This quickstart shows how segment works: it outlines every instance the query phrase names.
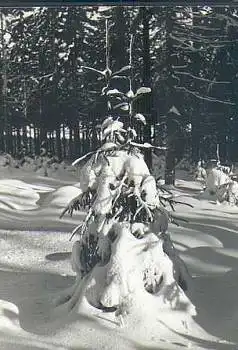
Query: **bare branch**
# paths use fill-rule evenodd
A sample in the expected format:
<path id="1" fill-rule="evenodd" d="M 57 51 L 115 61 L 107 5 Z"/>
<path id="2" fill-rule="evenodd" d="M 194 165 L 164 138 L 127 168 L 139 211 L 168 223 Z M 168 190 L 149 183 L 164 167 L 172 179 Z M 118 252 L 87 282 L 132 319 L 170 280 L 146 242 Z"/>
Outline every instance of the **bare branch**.
<path id="1" fill-rule="evenodd" d="M 209 34 L 205 33 L 196 33 L 193 29 L 193 27 L 189 27 L 191 28 L 175 28 L 173 35 L 176 35 L 181 38 L 183 36 L 184 39 L 186 37 L 187 42 L 188 41 L 196 42 L 209 43 L 214 41 L 223 40 L 227 40 L 227 35 L 221 35 L 216 32 L 214 33 Z"/>
<path id="2" fill-rule="evenodd" d="M 216 42 L 220 45 L 225 45 L 238 42 L 238 40 L 214 40 L 214 38 L 208 39 L 210 38 L 204 37 L 200 37 L 199 35 L 197 40 L 197 38 L 191 38 L 187 36 L 185 37 L 178 37 L 171 34 L 170 36 L 175 40 L 182 42 L 189 41 L 197 43 L 200 43 L 212 45 L 215 41 L 216 44 Z"/>
<path id="3" fill-rule="evenodd" d="M 237 27 L 238 25 L 238 21 L 235 19 L 227 15 L 223 14 L 219 14 L 221 13 L 217 14 L 216 13 L 216 18 L 221 20 L 225 20 L 229 22 L 229 24 L 230 24 Z"/>
<path id="4" fill-rule="evenodd" d="M 216 81 L 196 76 L 188 72 L 184 72 L 176 71 L 173 73 L 180 75 L 185 75 L 198 80 L 214 84 L 231 84 L 231 82 L 229 81 Z"/>
<path id="5" fill-rule="evenodd" d="M 193 38 L 198 39 L 201 41 L 201 40 L 205 40 L 209 41 L 210 40 L 227 39 L 227 36 L 225 35 L 218 35 L 212 34 L 214 35 L 208 35 L 204 36 L 204 35 L 197 34 L 190 32 L 189 36 L 192 38 L 192 39 L 190 40 L 194 40 L 193 39 Z"/>
<path id="6" fill-rule="evenodd" d="M 225 14 L 217 13 L 210 13 L 205 16 L 207 17 L 205 18 L 218 20 L 225 21 L 231 25 L 237 27 L 238 25 L 238 20 L 233 17 L 230 16 Z M 193 12 L 193 17 L 197 18 L 201 18 L 201 15 L 194 13 Z"/>
<path id="7" fill-rule="evenodd" d="M 206 31 L 210 31 L 217 32 L 221 30 L 220 28 L 214 28 L 203 26 L 196 25 L 192 25 L 191 28 L 193 29 L 197 29 Z"/>
<path id="8" fill-rule="evenodd" d="M 216 15 L 209 13 L 211 14 L 207 13 L 206 15 L 202 15 L 201 13 L 197 12 L 193 12 L 193 18 L 200 19 L 201 21 L 202 17 L 208 19 L 219 19 Z"/>
<path id="9" fill-rule="evenodd" d="M 214 102 L 230 105 L 235 105 L 235 103 L 227 101 L 223 101 L 212 97 L 206 96 L 202 96 L 200 95 L 196 92 L 188 89 L 184 87 L 180 87 L 176 86 L 175 89 L 186 92 L 193 95 L 194 96 L 200 99 L 209 101 L 210 102 Z"/>
<path id="10" fill-rule="evenodd" d="M 216 45 L 210 44 L 210 47 L 217 49 L 222 48 L 226 46 L 225 43 L 223 46 L 222 44 L 220 45 L 221 44 Z"/>
<path id="11" fill-rule="evenodd" d="M 195 41 L 195 39 L 198 39 L 199 43 L 201 41 L 205 41 L 210 42 L 210 40 L 227 39 L 227 35 L 222 35 L 214 33 L 212 34 L 200 33 L 194 33 L 194 31 L 190 30 L 193 28 L 188 28 L 186 31 L 185 28 L 180 28 L 182 29 L 178 29 L 177 33 L 180 35 L 185 35 L 187 38 L 187 40 Z"/>
<path id="12" fill-rule="evenodd" d="M 171 34 L 170 35 L 171 39 L 175 40 L 176 41 L 177 41 L 183 45 L 186 45 L 184 46 L 188 48 L 192 51 L 197 51 L 193 46 L 188 44 L 187 42 L 186 44 L 187 38 L 179 38 Z"/>

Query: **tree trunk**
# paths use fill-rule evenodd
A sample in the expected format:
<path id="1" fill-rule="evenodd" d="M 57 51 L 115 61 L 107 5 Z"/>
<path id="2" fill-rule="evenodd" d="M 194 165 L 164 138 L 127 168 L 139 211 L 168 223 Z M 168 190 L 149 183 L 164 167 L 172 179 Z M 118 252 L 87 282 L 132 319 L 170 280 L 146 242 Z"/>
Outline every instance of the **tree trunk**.
<path id="1" fill-rule="evenodd" d="M 76 156 L 77 157 L 80 153 L 80 149 L 79 142 L 80 144 L 79 131 L 79 124 L 77 120 L 74 125 L 74 145 L 75 147 L 74 152 L 74 156 Z"/>
<path id="2" fill-rule="evenodd" d="M 200 158 L 200 127 L 197 112 L 196 115 L 192 117 L 192 132 L 191 136 L 192 148 L 192 162 L 197 164 Z"/>
<path id="3" fill-rule="evenodd" d="M 217 135 L 219 147 L 219 155 L 221 163 L 225 163 L 228 159 L 227 152 L 227 129 L 228 129 L 226 121 L 222 112 L 222 114 L 218 113 L 216 117 L 217 117 L 217 123 L 218 135 Z"/>
<path id="4" fill-rule="evenodd" d="M 128 64 L 128 58 L 126 52 L 126 39 L 125 35 L 126 21 L 126 17 L 125 10 L 122 6 L 119 6 L 115 7 L 115 37 L 112 43 L 111 50 L 111 55 L 114 65 L 113 63 L 114 68 L 116 71 L 120 69 Z"/>
<path id="5" fill-rule="evenodd" d="M 151 15 L 149 11 L 146 7 L 142 7 L 141 12 L 142 10 L 143 32 L 143 85 L 146 87 L 151 87 L 151 70 L 150 49 L 150 39 L 149 35 L 150 27 L 150 21 Z M 147 123 L 144 129 L 144 142 L 151 143 L 151 127 L 152 123 L 151 122 L 152 118 L 151 113 L 152 110 L 151 105 L 151 96 L 147 99 L 146 112 L 147 112 L 146 121 Z M 150 170 L 152 167 L 152 153 L 151 149 L 145 150 L 145 161 Z"/>
<path id="6" fill-rule="evenodd" d="M 72 159 L 73 155 L 73 133 L 72 128 L 70 125 L 69 134 L 69 158 Z"/>
<path id="7" fill-rule="evenodd" d="M 4 135 L 2 127 L 0 130 L 0 151 L 4 151 Z"/>
<path id="8" fill-rule="evenodd" d="M 17 145 L 16 149 L 17 147 L 17 154 L 19 154 L 21 150 L 21 139 L 20 130 L 21 129 L 17 128 L 16 144 Z"/>
<path id="9" fill-rule="evenodd" d="M 201 118 L 204 106 L 202 102 L 196 98 L 192 98 L 192 103 L 194 107 L 192 111 L 192 116 L 191 120 L 192 128 L 192 159 L 193 163 L 197 163 L 200 159 L 200 149 L 201 127 Z M 201 64 L 202 58 L 199 52 L 193 52 L 192 55 L 193 68 L 192 69 L 194 75 L 198 77 L 201 69 Z M 194 16 L 193 21 L 194 26 L 202 26 L 201 18 Z M 199 91 L 200 84 L 199 80 L 194 79 L 193 86 L 194 91 Z M 202 43 L 194 42 L 193 45 L 195 49 L 200 49 Z M 193 12 L 195 12 L 198 10 L 195 8 L 193 8 Z"/>
<path id="10" fill-rule="evenodd" d="M 62 129 L 63 137 L 62 141 L 63 143 L 63 158 L 66 158 L 66 143 L 65 130 L 65 126 L 63 123 Z"/>
<path id="11" fill-rule="evenodd" d="M 27 131 L 27 127 L 24 125 L 22 129 L 23 131 L 23 142 L 25 147 L 27 148 L 28 146 L 28 140 Z"/>
<path id="12" fill-rule="evenodd" d="M 29 152 L 32 157 L 33 152 L 32 137 L 32 127 L 30 124 L 29 129 Z"/>
<path id="13" fill-rule="evenodd" d="M 128 64 L 127 45 L 125 31 L 127 24 L 125 10 L 122 6 L 118 6 L 114 8 L 114 19 L 115 23 L 114 30 L 114 36 L 113 34 L 110 41 L 111 45 L 110 55 L 112 63 L 112 67 L 113 71 L 117 71 Z M 124 91 L 126 94 L 127 85 L 124 81 L 120 79 L 116 81 L 116 87 L 120 91 Z"/>
<path id="14" fill-rule="evenodd" d="M 98 141 L 96 126 L 95 122 L 93 122 L 92 129 L 92 148 L 93 150 L 97 149 L 100 145 Z"/>
<path id="15" fill-rule="evenodd" d="M 47 129 L 46 127 L 42 125 L 40 128 L 40 143 L 45 142 L 47 143 Z"/>
<path id="16" fill-rule="evenodd" d="M 1 10 L 0 14 L 0 18 L 1 26 L 0 24 L 1 36 L 1 47 L 2 73 L 1 71 L 2 77 L 2 113 L 4 122 L 5 136 L 5 147 L 6 152 L 12 153 L 12 138 L 11 127 L 8 116 L 7 107 L 7 90 L 8 80 L 7 75 L 6 54 L 6 45 L 4 37 L 5 17 L 2 10 Z"/>
<path id="17" fill-rule="evenodd" d="M 173 18 L 172 20 L 173 13 L 171 8 L 167 8 L 166 19 L 166 56 L 167 70 L 167 74 L 166 89 L 167 87 L 166 96 L 167 116 L 166 120 L 167 132 L 167 137 L 169 141 L 168 145 L 168 149 L 166 153 L 165 179 L 165 185 L 174 185 L 175 183 L 175 151 L 173 141 L 173 137 L 174 131 L 173 124 L 169 115 L 169 111 L 173 104 L 174 97 L 175 93 L 173 86 L 173 77 L 172 79 L 173 71 L 172 65 L 173 63 L 172 57 L 173 51 L 173 45 L 172 41 L 171 36 L 173 29 Z"/>
<path id="18" fill-rule="evenodd" d="M 168 185 L 174 185 L 175 183 L 175 174 L 176 158 L 176 154 L 175 143 L 173 139 L 174 137 L 174 127 L 170 113 L 167 114 L 167 118 L 166 125 L 167 123 L 168 143 L 168 148 L 166 154 L 166 158 L 165 177 L 165 184 Z"/>
<path id="19" fill-rule="evenodd" d="M 56 131 L 56 154 L 59 160 L 63 159 L 62 158 L 62 154 L 61 141 L 61 130 L 60 126 L 61 125 L 57 126 Z"/>
<path id="20" fill-rule="evenodd" d="M 34 128 L 34 151 L 35 155 L 39 155 L 40 153 L 40 144 L 39 129 L 35 127 Z"/>

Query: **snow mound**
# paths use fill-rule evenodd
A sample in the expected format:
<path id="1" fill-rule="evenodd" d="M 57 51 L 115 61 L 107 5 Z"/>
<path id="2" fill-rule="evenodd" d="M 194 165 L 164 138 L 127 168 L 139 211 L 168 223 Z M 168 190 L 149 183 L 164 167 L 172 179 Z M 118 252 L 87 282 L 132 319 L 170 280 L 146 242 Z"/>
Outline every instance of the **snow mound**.
<path id="1" fill-rule="evenodd" d="M 4 180 L 0 180 L 0 208 L 4 209 L 21 210 L 29 210 L 37 208 L 37 202 L 41 196 L 29 185 L 27 185 L 20 181 L 14 180 L 10 180 L 6 181 Z"/>
<path id="2" fill-rule="evenodd" d="M 0 180 L 0 208 L 6 210 L 30 210 L 38 208 L 38 204 L 37 203 L 40 198 L 40 194 L 48 193 L 54 190 L 53 188 L 46 186 L 37 185 L 33 184 L 28 184 L 23 181 L 19 180 L 11 179 L 7 179 L 3 180 Z"/>
<path id="3" fill-rule="evenodd" d="M 1 331 L 3 331 L 8 333 L 11 331 L 19 331 L 21 328 L 19 322 L 19 311 L 18 307 L 14 304 L 4 300 L 0 300 L 0 317 Z"/>
<path id="4" fill-rule="evenodd" d="M 130 239 L 118 238 L 111 243 L 111 249 L 116 251 L 114 259 L 110 258 L 103 266 L 96 266 L 90 278 L 82 284 L 75 281 L 70 264 L 70 253 L 73 245 L 69 240 L 71 228 L 83 218 L 75 217 L 58 220 L 59 212 L 55 207 L 60 207 L 80 193 L 79 184 L 71 186 L 74 182 L 63 170 L 58 181 L 48 177 L 40 177 L 33 173 L 5 166 L 1 170 L 0 193 L 1 226 L 5 228 L 0 231 L 2 253 L 0 257 L 0 296 L 0 346 L 1 350 L 35 350 L 102 349 L 106 350 L 119 349 L 129 350 L 136 349 L 151 349 L 176 350 L 185 348 L 227 350 L 236 349 L 238 341 L 237 334 L 238 311 L 237 294 L 237 263 L 238 253 L 237 224 L 237 207 L 219 206 L 209 203 L 204 194 L 198 196 L 199 184 L 184 179 L 176 181 L 182 185 L 173 191 L 179 196 L 179 200 L 194 204 L 194 209 L 177 204 L 175 216 L 189 217 L 189 224 L 181 223 L 181 227 L 169 226 L 170 235 L 181 256 L 188 266 L 189 272 L 193 275 L 191 295 L 186 296 L 180 287 L 169 288 L 169 280 L 160 281 L 160 269 L 167 269 L 167 275 L 174 282 L 174 276 L 171 272 L 171 264 L 166 256 L 162 259 L 163 252 L 159 243 L 157 248 L 151 249 L 151 255 L 145 252 L 146 244 L 151 244 L 158 239 L 149 237 L 136 240 L 130 233 Z M 82 292 L 81 305 L 78 297 L 68 299 L 67 310 L 63 307 L 53 308 L 53 299 L 59 295 L 67 299 L 68 291 L 75 296 Z M 95 307 L 101 302 L 112 306 L 120 301 L 119 312 L 130 311 L 126 316 L 115 315 L 110 308 L 99 309 Z M 128 287 L 120 284 L 120 280 L 114 278 L 114 271 L 118 271 L 119 276 L 126 272 L 128 277 L 129 295 L 124 297 L 124 291 Z M 154 274 L 145 273 L 146 283 L 146 291 L 142 273 L 148 265 L 153 272 L 153 259 L 156 263 L 158 258 L 158 268 Z M 125 248 L 126 254 L 124 261 L 119 257 L 123 244 Z M 236 342 L 232 344 L 214 339 L 215 336 Z M 118 325 L 124 322 L 128 325 L 121 334 Z M 78 302 L 77 307 L 69 313 L 71 302 Z M 198 314 L 193 321 L 193 304 L 196 305 Z M 141 276 L 143 282 L 136 284 L 139 288 L 134 288 L 134 282 Z M 136 267 L 134 276 L 131 271 L 130 264 Z M 52 322 L 47 318 L 50 312 L 54 316 Z M 22 211 L 9 210 L 9 203 L 13 207 Z M 199 328 L 198 324 L 206 329 L 210 334 Z M 154 283 L 155 293 L 151 293 L 147 290 L 153 289 Z M 22 181 L 11 179 L 21 177 Z M 34 226 L 39 227 L 39 231 L 34 230 Z M 121 264 L 117 264 L 118 256 Z M 178 296 L 178 301 L 176 310 L 176 300 Z"/>
<path id="5" fill-rule="evenodd" d="M 200 191 L 202 190 L 201 182 L 200 184 L 198 181 L 191 181 L 191 178 L 189 182 L 188 179 L 184 180 L 181 179 L 181 176 L 180 178 L 176 180 L 175 185 L 176 183 L 176 187 L 187 190 Z"/>
<path id="6" fill-rule="evenodd" d="M 11 186 L 12 187 L 18 189 L 30 189 L 34 190 L 39 193 L 43 193 L 50 192 L 54 190 L 54 188 L 46 186 L 33 184 L 29 184 L 24 182 L 20 180 L 12 179 L 9 179 L 5 180 L 0 180 L 0 186 L 3 185 Z"/>
<path id="7" fill-rule="evenodd" d="M 69 202 L 70 201 L 81 193 L 83 192 L 80 189 L 80 188 L 73 186 L 63 186 L 58 189 L 54 191 L 47 196 L 42 203 L 42 206 L 46 206 L 61 207 L 59 208 L 65 207 L 65 202 Z"/>
<path id="8" fill-rule="evenodd" d="M 176 248 L 180 251 L 185 251 L 190 248 L 205 247 L 213 247 L 222 248 L 223 246 L 222 242 L 215 237 L 210 234 L 210 235 L 206 234 L 190 228 L 178 227 L 173 227 L 171 231 L 171 237 L 173 241 Z"/>
<path id="9" fill-rule="evenodd" d="M 146 332 L 143 332 L 144 339 L 152 336 L 156 338 L 160 332 L 161 328 L 160 322 L 169 322 L 169 318 L 173 319 L 173 329 L 177 331 L 186 332 L 192 317 L 196 315 L 195 308 L 175 279 L 174 270 L 175 265 L 165 252 L 163 246 L 164 242 L 152 233 L 139 240 L 134 237 L 131 233 L 128 224 L 115 226 L 116 239 L 110 244 L 111 256 L 108 262 L 104 265 L 96 265 L 88 276 L 82 278 L 77 280 L 71 296 L 66 302 L 68 308 L 70 309 L 76 306 L 80 309 L 83 301 L 94 307 L 96 312 L 97 308 L 102 308 L 109 311 L 116 310 L 113 321 L 122 326 L 126 324 L 135 337 L 139 336 L 146 326 Z M 72 257 L 74 270 L 79 272 L 81 267 L 76 265 L 80 260 L 80 246 L 76 241 Z M 136 323 L 136 329 L 133 328 Z"/>

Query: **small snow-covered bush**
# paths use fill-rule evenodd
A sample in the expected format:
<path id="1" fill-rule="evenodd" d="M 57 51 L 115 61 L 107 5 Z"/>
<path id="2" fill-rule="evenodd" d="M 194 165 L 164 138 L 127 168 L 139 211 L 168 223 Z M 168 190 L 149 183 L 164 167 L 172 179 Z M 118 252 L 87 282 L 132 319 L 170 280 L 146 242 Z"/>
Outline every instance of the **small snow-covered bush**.
<path id="1" fill-rule="evenodd" d="M 230 181 L 230 177 L 220 169 L 218 168 L 213 168 L 208 172 L 207 181 L 207 187 L 211 194 L 215 194 L 217 189 L 218 188 L 223 185 L 229 182 Z"/>
<path id="2" fill-rule="evenodd" d="M 236 180 L 232 178 L 230 178 L 229 181 L 223 184 L 219 187 L 216 190 L 216 194 L 218 202 L 227 202 L 231 205 L 237 205 L 238 203 L 238 184 Z"/>
<path id="3" fill-rule="evenodd" d="M 218 163 L 218 164 L 207 171 L 207 180 L 206 182 L 209 193 L 215 195 L 218 202 L 227 202 L 232 205 L 236 205 L 238 202 L 238 184 L 231 168 L 227 166 L 223 166 Z"/>
<path id="4" fill-rule="evenodd" d="M 187 158 L 189 157 L 184 157 L 184 159 L 183 157 L 176 166 L 178 169 L 188 171 L 191 169 L 191 163 L 189 159 Z"/>
<path id="5" fill-rule="evenodd" d="M 14 168 L 12 167 L 17 167 L 17 162 L 13 157 L 13 156 L 7 153 L 4 154 L 1 164 L 2 162 L 2 166 L 7 167 Z"/>
<path id="6" fill-rule="evenodd" d="M 152 174 L 156 179 L 160 178 L 164 178 L 165 170 L 165 155 L 163 154 L 159 155 L 159 156 L 153 153 L 152 156 Z"/>
<path id="7" fill-rule="evenodd" d="M 204 187 L 205 187 L 207 179 L 207 174 L 206 170 L 203 165 L 202 161 L 199 161 L 195 169 L 194 174 L 195 180 L 200 181 L 203 186 Z"/>

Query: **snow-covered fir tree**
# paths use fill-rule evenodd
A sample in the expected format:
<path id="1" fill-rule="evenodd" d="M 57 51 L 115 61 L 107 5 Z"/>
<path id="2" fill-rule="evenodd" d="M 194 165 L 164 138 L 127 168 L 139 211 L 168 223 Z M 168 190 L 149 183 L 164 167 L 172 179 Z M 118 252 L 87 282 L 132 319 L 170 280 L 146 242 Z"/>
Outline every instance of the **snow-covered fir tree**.
<path id="1" fill-rule="evenodd" d="M 80 175 L 80 185 L 81 193 L 68 204 L 61 216 L 68 212 L 72 215 L 73 211 L 79 209 L 85 209 L 87 213 L 83 223 L 74 229 L 72 236 L 79 232 L 79 238 L 74 244 L 72 250 L 72 267 L 77 275 L 75 286 L 65 295 L 57 301 L 58 305 L 66 305 L 70 310 L 80 305 L 83 301 L 98 309 L 112 313 L 122 327 L 126 323 L 133 325 L 135 318 L 143 325 L 151 314 L 162 319 L 171 311 L 179 315 L 179 322 L 187 329 L 189 321 L 189 317 L 196 314 L 195 308 L 186 294 L 190 285 L 190 278 L 185 265 L 177 253 L 167 231 L 169 222 L 176 223 L 168 208 L 169 204 L 173 208 L 174 200 L 163 188 L 157 189 L 156 179 L 152 176 L 143 156 L 142 150 L 146 149 L 161 148 L 148 143 L 140 143 L 136 142 L 137 135 L 132 123 L 133 119 L 145 124 L 147 119 L 135 110 L 134 101 L 151 92 L 149 87 L 142 86 L 134 93 L 131 78 L 132 58 L 132 37 L 130 43 L 130 60 L 129 65 L 114 73 L 109 69 L 108 40 L 107 34 L 106 43 L 106 69 L 102 72 L 90 67 L 84 67 L 85 71 L 92 70 L 105 78 L 105 85 L 102 89 L 102 95 L 106 96 L 109 116 L 103 121 L 100 133 L 104 142 L 100 148 L 76 160 L 73 165 L 85 163 L 81 168 Z M 123 76 L 128 78 L 128 92 L 122 92 L 110 86 L 111 77 Z M 128 112 L 129 125 L 125 126 L 116 112 L 118 107 Z"/>
<path id="2" fill-rule="evenodd" d="M 85 300 L 96 308 L 115 313 L 115 317 L 119 319 L 121 326 L 134 313 L 140 309 L 141 321 L 151 307 L 157 312 L 164 310 L 178 310 L 183 307 L 182 318 L 195 314 L 195 309 L 185 293 L 188 289 L 190 279 L 186 267 L 178 255 L 167 232 L 169 221 L 174 222 L 171 213 L 166 208 L 166 199 L 172 201 L 158 191 L 155 179 L 150 173 L 140 148 L 145 146 L 135 143 L 129 136 L 130 131 L 123 129 L 123 123 L 108 116 L 102 125 L 102 132 L 105 142 L 100 149 L 89 155 L 87 160 L 81 170 L 80 182 L 81 192 L 76 198 L 71 201 L 62 214 L 68 211 L 71 215 L 76 208 L 83 208 L 87 210 L 87 214 L 83 223 L 74 230 L 73 234 L 80 232 L 80 238 L 74 243 L 72 251 L 72 266 L 77 275 L 75 286 L 70 294 L 58 301 L 59 304 L 66 303 L 70 308 L 74 308 L 80 301 Z M 74 164 L 81 162 L 83 158 L 79 158 Z M 122 143 L 117 140 L 127 139 Z"/>

